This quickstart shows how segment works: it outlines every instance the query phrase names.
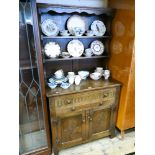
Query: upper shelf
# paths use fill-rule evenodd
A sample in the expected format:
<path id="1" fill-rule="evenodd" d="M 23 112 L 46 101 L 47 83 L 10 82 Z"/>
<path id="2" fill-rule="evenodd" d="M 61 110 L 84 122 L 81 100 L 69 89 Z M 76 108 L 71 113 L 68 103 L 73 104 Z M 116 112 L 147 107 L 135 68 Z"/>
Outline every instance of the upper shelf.
<path id="1" fill-rule="evenodd" d="M 59 38 L 60 39 L 71 39 L 69 38 L 73 39 L 77 39 L 75 38 L 80 39 L 93 38 L 111 38 L 112 36 L 111 35 L 101 36 L 47 36 L 41 35 L 41 39 L 43 40 L 44 39 L 53 39 L 51 38 L 55 39 Z"/>
<path id="2" fill-rule="evenodd" d="M 77 60 L 88 59 L 92 59 L 105 58 L 109 58 L 109 55 L 100 55 L 102 56 L 98 56 L 84 57 L 86 56 L 77 57 L 63 58 L 56 58 L 44 59 L 43 62 L 57 61 L 61 61 L 64 60 L 62 61 L 69 60 Z"/>
<path id="3" fill-rule="evenodd" d="M 53 11 L 57 13 L 76 13 L 74 12 L 81 13 L 85 13 L 98 15 L 105 14 L 109 16 L 113 16 L 115 12 L 115 9 L 109 8 L 99 8 L 93 7 L 95 8 L 91 7 L 85 7 L 69 6 L 56 5 L 48 4 L 38 4 L 39 12 L 40 13 L 46 13 L 50 11 Z"/>

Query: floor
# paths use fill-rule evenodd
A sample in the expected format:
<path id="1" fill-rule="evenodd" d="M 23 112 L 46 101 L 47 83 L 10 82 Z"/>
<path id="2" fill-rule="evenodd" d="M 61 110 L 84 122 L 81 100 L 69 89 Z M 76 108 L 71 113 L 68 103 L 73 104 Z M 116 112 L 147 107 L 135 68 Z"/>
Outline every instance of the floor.
<path id="1" fill-rule="evenodd" d="M 108 137 L 91 142 L 66 149 L 59 152 L 59 155 L 125 155 L 135 151 L 135 145 L 134 147 L 135 141 L 135 133 L 132 129 L 132 131 L 127 131 L 125 134 L 124 139 L 121 139 L 120 133 L 117 133 L 117 135 L 115 138 L 111 139 Z M 135 154 L 130 154 L 133 155 Z M 53 153 L 52 155 L 54 155 Z"/>

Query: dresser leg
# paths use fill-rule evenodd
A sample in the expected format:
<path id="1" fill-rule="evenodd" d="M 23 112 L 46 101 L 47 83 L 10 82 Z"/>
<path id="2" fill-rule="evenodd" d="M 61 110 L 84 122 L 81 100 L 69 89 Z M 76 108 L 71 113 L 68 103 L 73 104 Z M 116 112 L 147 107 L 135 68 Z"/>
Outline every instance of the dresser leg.
<path id="1" fill-rule="evenodd" d="M 59 155 L 59 150 L 55 149 L 54 150 L 54 155 Z"/>
<path id="2" fill-rule="evenodd" d="M 114 138 L 116 135 L 115 128 L 113 128 L 112 130 L 111 128 L 111 133 L 110 138 Z"/>
<path id="3" fill-rule="evenodd" d="M 121 130 L 121 139 L 124 139 L 124 134 L 125 134 L 124 130 Z"/>

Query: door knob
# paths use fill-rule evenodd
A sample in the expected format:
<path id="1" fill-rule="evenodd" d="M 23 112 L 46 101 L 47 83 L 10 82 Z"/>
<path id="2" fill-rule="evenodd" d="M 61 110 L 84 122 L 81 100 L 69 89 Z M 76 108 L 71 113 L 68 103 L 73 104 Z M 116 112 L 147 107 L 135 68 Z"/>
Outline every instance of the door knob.
<path id="1" fill-rule="evenodd" d="M 71 100 L 66 100 L 67 105 L 68 104 L 71 104 Z"/>
<path id="2" fill-rule="evenodd" d="M 75 111 L 75 107 L 72 107 L 71 110 L 74 111 Z"/>
<path id="3" fill-rule="evenodd" d="M 92 120 L 91 116 L 89 120 L 92 121 Z"/>
<path id="4" fill-rule="evenodd" d="M 85 123 L 85 119 L 82 119 L 82 122 Z"/>
<path id="5" fill-rule="evenodd" d="M 99 106 L 103 105 L 103 102 L 101 102 L 100 101 Z"/>

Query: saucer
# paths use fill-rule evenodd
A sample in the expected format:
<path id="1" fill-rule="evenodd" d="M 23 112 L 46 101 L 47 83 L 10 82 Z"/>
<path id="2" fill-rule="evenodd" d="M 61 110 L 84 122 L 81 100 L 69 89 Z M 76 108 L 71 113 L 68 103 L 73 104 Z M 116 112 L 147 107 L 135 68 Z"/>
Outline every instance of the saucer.
<path id="1" fill-rule="evenodd" d="M 61 79 L 57 79 L 57 78 L 53 76 L 52 78 L 56 84 L 62 84 L 62 83 L 67 81 L 69 79 L 66 77 L 62 77 Z"/>
<path id="2" fill-rule="evenodd" d="M 61 88 L 66 89 L 70 87 L 70 83 L 65 82 L 61 82 L 63 83 L 60 85 Z"/>
<path id="3" fill-rule="evenodd" d="M 68 33 L 60 33 L 62 37 L 63 36 L 70 36 L 72 34 Z"/>
<path id="4" fill-rule="evenodd" d="M 48 86 L 52 89 L 56 88 L 57 87 L 57 83 L 56 85 L 53 81 L 53 83 L 48 83 Z"/>

